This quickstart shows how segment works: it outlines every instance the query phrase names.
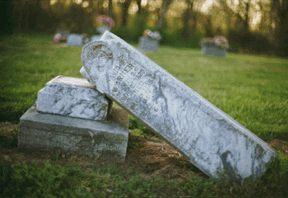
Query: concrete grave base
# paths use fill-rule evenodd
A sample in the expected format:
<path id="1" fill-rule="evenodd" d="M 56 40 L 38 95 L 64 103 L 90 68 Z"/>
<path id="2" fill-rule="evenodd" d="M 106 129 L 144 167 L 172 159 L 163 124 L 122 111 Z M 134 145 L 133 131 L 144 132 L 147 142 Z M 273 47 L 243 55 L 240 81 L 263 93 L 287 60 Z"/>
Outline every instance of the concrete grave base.
<path id="1" fill-rule="evenodd" d="M 20 118 L 20 122 L 18 138 L 18 147 L 21 148 L 41 150 L 51 152 L 60 150 L 64 153 L 93 156 L 101 160 L 110 160 L 114 162 L 121 162 L 125 161 L 129 132 L 128 128 L 129 124 L 128 114 L 122 109 L 113 108 L 110 118 L 105 122 L 96 121 L 51 114 L 39 113 L 34 105 Z"/>

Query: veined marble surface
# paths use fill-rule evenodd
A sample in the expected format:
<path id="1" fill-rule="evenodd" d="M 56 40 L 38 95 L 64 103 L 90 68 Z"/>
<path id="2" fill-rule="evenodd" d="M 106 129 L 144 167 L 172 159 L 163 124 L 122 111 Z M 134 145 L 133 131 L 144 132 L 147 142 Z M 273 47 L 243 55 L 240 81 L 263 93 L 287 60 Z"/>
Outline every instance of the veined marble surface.
<path id="1" fill-rule="evenodd" d="M 46 84 L 46 86 L 38 92 L 37 105 L 37 109 L 39 112 L 56 114 L 61 115 L 94 120 L 106 120 L 108 114 L 108 110 L 109 102 L 104 95 L 99 92 L 85 79 L 71 77 L 61 76 L 57 76 Z"/>
<path id="2" fill-rule="evenodd" d="M 196 166 L 209 176 L 215 177 L 219 177 L 218 171 L 223 173 L 240 181 L 252 175 L 258 178 L 267 170 L 266 164 L 272 163 L 277 156 L 277 153 L 263 141 L 247 129 L 241 125 L 201 96 L 133 47 L 112 33 L 106 31 L 100 41 L 93 41 L 83 47 L 82 52 L 82 61 L 83 67 L 81 72 L 89 81 L 94 86 L 102 93 L 115 101 L 167 141 L 183 154 Z"/>

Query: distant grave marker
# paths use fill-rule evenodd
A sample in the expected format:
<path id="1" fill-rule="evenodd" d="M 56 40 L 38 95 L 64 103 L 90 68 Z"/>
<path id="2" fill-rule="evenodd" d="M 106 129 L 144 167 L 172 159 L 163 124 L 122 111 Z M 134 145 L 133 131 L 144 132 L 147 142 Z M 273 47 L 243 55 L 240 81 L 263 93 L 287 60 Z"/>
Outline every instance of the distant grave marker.
<path id="1" fill-rule="evenodd" d="M 276 152 L 263 141 L 190 88 L 184 84 L 154 62 L 124 41 L 110 32 L 106 31 L 100 41 L 91 42 L 85 46 L 82 51 L 82 62 L 83 66 L 81 72 L 88 80 L 99 91 L 115 101 L 152 130 L 166 140 L 189 159 L 192 163 L 209 176 L 215 177 L 219 177 L 218 172 L 226 173 L 227 175 L 240 181 L 252 175 L 258 178 L 265 172 L 267 168 L 266 164 L 274 161 L 277 156 Z"/>
<path id="2" fill-rule="evenodd" d="M 83 44 L 83 35 L 77 34 L 70 34 L 67 38 L 67 45 L 72 46 L 82 46 Z"/>
<path id="3" fill-rule="evenodd" d="M 139 40 L 139 49 L 144 52 L 149 51 L 154 52 L 158 52 L 159 50 L 159 42 L 161 38 L 160 33 L 158 31 L 152 32 L 152 31 L 148 29 L 143 32 L 143 35 L 145 36 L 140 37 Z"/>
<path id="4" fill-rule="evenodd" d="M 141 36 L 143 37 L 140 37 L 139 42 L 139 48 L 140 50 L 146 52 L 144 51 L 158 52 L 159 50 L 159 40 L 150 38 L 145 36 Z"/>
<path id="5" fill-rule="evenodd" d="M 201 49 L 201 50 L 204 55 L 208 55 L 220 57 L 226 57 L 226 49 L 219 48 L 214 46 L 207 46 L 203 45 Z"/>
<path id="6" fill-rule="evenodd" d="M 201 48 L 202 54 L 210 56 L 225 57 L 226 57 L 226 51 L 229 47 L 229 44 L 227 39 L 223 36 L 216 36 L 213 38 L 203 38 L 201 42 L 200 43 L 202 47 Z"/>
<path id="7" fill-rule="evenodd" d="M 102 33 L 101 35 L 94 35 L 91 37 L 91 41 L 100 40 L 101 36 L 102 38 Z"/>

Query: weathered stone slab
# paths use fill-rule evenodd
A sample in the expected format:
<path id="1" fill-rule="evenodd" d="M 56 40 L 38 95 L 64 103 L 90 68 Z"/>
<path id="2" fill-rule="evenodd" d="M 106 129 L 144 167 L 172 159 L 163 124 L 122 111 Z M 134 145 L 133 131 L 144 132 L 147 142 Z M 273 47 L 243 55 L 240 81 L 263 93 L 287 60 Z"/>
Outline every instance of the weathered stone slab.
<path id="1" fill-rule="evenodd" d="M 70 34 L 69 36 L 68 34 L 67 41 L 67 45 L 72 46 L 82 46 L 83 44 L 83 35 L 77 34 Z"/>
<path id="2" fill-rule="evenodd" d="M 57 76 L 46 84 L 46 86 L 38 92 L 37 105 L 37 109 L 39 112 L 57 114 L 61 115 L 94 120 L 106 120 L 108 114 L 109 106 L 109 102 L 105 96 L 99 92 L 85 79 L 71 77 L 61 76 Z"/>
<path id="3" fill-rule="evenodd" d="M 113 108 L 111 115 L 111 119 L 105 122 L 95 121 L 90 120 L 50 114 L 39 113 L 33 105 L 20 119 L 18 139 L 18 148 L 35 149 L 51 152 L 58 151 L 60 148 L 63 153 L 72 153 L 80 155 L 85 155 L 97 157 L 104 160 L 110 160 L 114 162 L 123 162 L 125 159 L 127 147 L 129 132 L 128 128 L 129 124 L 128 114 L 124 110 Z"/>
<path id="4" fill-rule="evenodd" d="M 99 91 L 115 101 L 123 107 L 134 116 L 140 120 L 152 130 L 161 136 L 183 154 L 196 166 L 209 176 L 215 177 L 219 177 L 218 171 L 224 173 L 241 181 L 253 174 L 257 179 L 267 170 L 266 163 L 271 163 L 277 156 L 276 152 L 263 141 L 190 88 L 174 77 L 154 62 L 124 41 L 110 32 L 105 32 L 100 41 L 94 41 L 83 47 L 82 54 L 82 61 L 84 69 L 84 76 L 88 77 L 91 84 L 97 87 Z"/>
<path id="5" fill-rule="evenodd" d="M 201 49 L 202 53 L 202 54 L 206 55 L 210 55 L 220 57 L 226 57 L 226 49 L 219 48 L 214 46 L 207 46 L 203 45 Z"/>
<path id="6" fill-rule="evenodd" d="M 145 36 L 141 36 L 143 37 L 140 37 L 139 42 L 139 48 L 141 51 L 145 51 L 158 52 L 159 50 L 159 40 L 150 38 Z"/>

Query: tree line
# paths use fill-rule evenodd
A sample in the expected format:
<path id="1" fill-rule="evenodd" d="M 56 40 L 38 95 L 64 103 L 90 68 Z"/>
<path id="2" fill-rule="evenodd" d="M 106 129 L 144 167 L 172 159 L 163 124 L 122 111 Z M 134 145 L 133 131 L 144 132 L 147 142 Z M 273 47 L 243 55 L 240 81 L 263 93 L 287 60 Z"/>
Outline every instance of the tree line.
<path id="1" fill-rule="evenodd" d="M 145 29 L 149 29 L 160 32 L 162 37 L 161 43 L 163 44 L 190 47 L 199 47 L 200 40 L 204 37 L 212 37 L 216 35 L 223 35 L 227 37 L 231 46 L 230 51 L 238 52 L 259 53 L 263 53 L 284 56 L 288 57 L 288 0 L 214 0 L 212 4 L 207 3 L 207 0 L 0 0 L 2 19 L 5 18 L 4 22 L 0 22 L 3 30 L 0 34 L 11 33 L 26 32 L 55 33 L 57 30 L 64 29 L 74 33 L 86 33 L 90 35 L 97 33 L 95 28 L 100 24 L 97 20 L 97 16 L 102 15 L 107 15 L 113 18 L 117 25 L 111 31 L 128 41 L 132 41 L 137 42 L 142 33 Z"/>

